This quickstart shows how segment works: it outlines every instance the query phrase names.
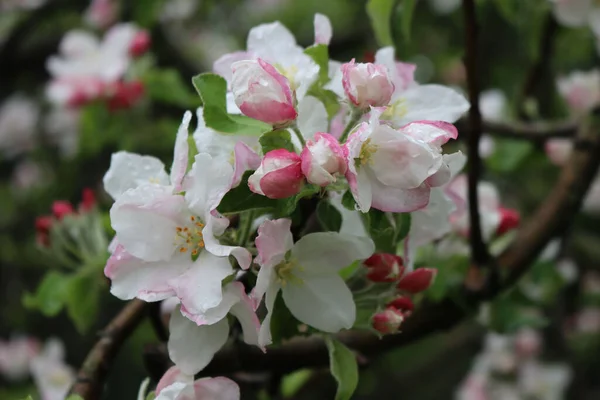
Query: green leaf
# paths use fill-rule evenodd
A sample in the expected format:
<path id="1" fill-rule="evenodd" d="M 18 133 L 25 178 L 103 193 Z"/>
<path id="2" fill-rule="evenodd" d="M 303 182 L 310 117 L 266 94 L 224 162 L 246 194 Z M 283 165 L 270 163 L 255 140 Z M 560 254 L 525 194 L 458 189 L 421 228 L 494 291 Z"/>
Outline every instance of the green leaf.
<path id="1" fill-rule="evenodd" d="M 358 367 L 356 358 L 353 352 L 340 342 L 330 336 L 326 336 L 325 341 L 328 349 L 330 361 L 330 370 L 338 385 L 335 400 L 349 400 L 357 387 L 359 375 L 358 374 Z"/>
<path id="2" fill-rule="evenodd" d="M 322 86 L 329 81 L 329 75 L 328 71 L 329 65 L 329 61 L 328 46 L 324 44 L 319 44 L 311 46 L 305 49 L 304 53 L 310 56 L 315 62 L 319 67 L 319 78 L 317 82 L 316 82 L 318 86 Z"/>
<path id="3" fill-rule="evenodd" d="M 21 399 L 24 400 L 33 400 L 33 399 L 31 395 L 27 396 L 28 397 Z M 71 399 L 72 396 L 71 396 L 66 400 L 77 400 L 75 399 Z"/>
<path id="4" fill-rule="evenodd" d="M 282 380 L 281 387 L 281 392 L 284 398 L 290 398 L 295 395 L 310 378 L 313 374 L 312 370 L 308 369 L 301 369 L 285 376 Z"/>
<path id="5" fill-rule="evenodd" d="M 147 94 L 155 101 L 182 107 L 184 108 L 191 107 L 196 107 L 200 105 L 198 99 L 183 81 L 176 69 L 151 69 L 142 76 L 142 80 Z"/>
<path id="6" fill-rule="evenodd" d="M 70 396 L 65 399 L 67 400 L 84 400 L 81 396 L 76 394 L 74 394 L 70 395 Z"/>
<path id="7" fill-rule="evenodd" d="M 158 18 L 164 7 L 165 0 L 146 0 L 144 1 L 134 2 L 130 4 L 133 6 L 133 20 L 140 26 L 145 28 L 149 28 L 156 24 L 159 20 Z"/>
<path id="8" fill-rule="evenodd" d="M 394 240 L 396 234 L 394 225 L 386 213 L 372 208 L 368 213 L 361 214 L 366 227 L 375 244 L 378 251 L 388 253 L 395 253 L 396 247 Z"/>
<path id="9" fill-rule="evenodd" d="M 351 211 L 356 211 L 356 201 L 355 201 L 351 191 L 347 190 L 342 197 L 341 204 L 347 209 Z"/>
<path id="10" fill-rule="evenodd" d="M 89 268 L 80 270 L 74 275 L 70 281 L 66 291 L 66 304 L 68 313 L 73 322 L 80 333 L 85 333 L 90 326 L 92 325 L 96 318 L 99 304 L 100 287 L 101 277 L 96 269 Z"/>
<path id="11" fill-rule="evenodd" d="M 494 153 L 487 159 L 487 163 L 490 168 L 498 172 L 511 172 L 517 169 L 524 160 L 534 151 L 534 145 L 526 141 L 511 139 L 503 139 L 501 140 L 496 140 Z"/>
<path id="12" fill-rule="evenodd" d="M 335 118 L 340 109 L 340 100 L 336 94 L 333 91 L 314 86 L 309 89 L 308 94 L 315 97 L 321 101 L 324 105 L 326 109 L 329 119 Z"/>
<path id="13" fill-rule="evenodd" d="M 405 239 L 408 234 L 410 230 L 411 224 L 411 213 L 397 213 L 393 214 L 396 226 L 395 233 L 394 241 L 396 244 Z"/>
<path id="14" fill-rule="evenodd" d="M 270 324 L 272 339 L 274 344 L 280 343 L 284 340 L 289 339 L 299 334 L 298 326 L 302 324 L 291 314 L 284 301 L 280 290 L 275 301 Z"/>
<path id="15" fill-rule="evenodd" d="M 401 5 L 400 14 L 401 12 L 401 31 L 405 41 L 408 42 L 410 39 L 412 22 L 416 5 L 417 0 L 402 0 Z"/>
<path id="16" fill-rule="evenodd" d="M 341 228 L 342 222 L 342 216 L 340 212 L 332 205 L 328 201 L 324 200 L 318 203 L 316 211 L 317 217 L 323 229 L 327 231 L 339 232 Z"/>
<path id="17" fill-rule="evenodd" d="M 372 27 L 374 31 L 376 39 L 380 47 L 393 45 L 393 39 L 391 29 L 391 20 L 396 0 L 368 0 L 366 7 L 367 13 L 370 19 Z"/>
<path id="18" fill-rule="evenodd" d="M 223 214 L 231 214 L 238 213 L 243 211 L 261 209 L 275 209 L 279 204 L 277 200 L 270 199 L 262 195 L 257 194 L 251 191 L 248 186 L 248 178 L 254 171 L 246 171 L 239 186 L 229 191 L 222 199 L 218 207 L 218 211 Z"/>
<path id="19" fill-rule="evenodd" d="M 204 103 L 203 116 L 207 127 L 211 128 L 219 132 L 227 134 L 234 134 L 250 136 L 259 136 L 273 129 L 270 125 L 242 115 L 227 114 L 226 101 L 227 84 L 225 79 L 218 75 L 210 73 L 203 73 L 192 78 L 193 84 Z"/>
<path id="20" fill-rule="evenodd" d="M 295 210 L 297 205 L 300 200 L 306 198 L 311 197 L 320 192 L 320 187 L 316 185 L 310 184 L 305 184 L 297 195 L 291 197 L 286 199 L 279 200 L 277 211 L 277 217 L 286 217 L 292 214 Z"/>
<path id="21" fill-rule="evenodd" d="M 264 134 L 259 138 L 259 142 L 261 145 L 263 154 L 265 154 L 272 150 L 281 149 L 285 149 L 293 153 L 295 150 L 294 146 L 291 140 L 291 135 L 289 131 L 285 129 L 281 129 L 279 130 L 271 131 Z"/>
<path id="22" fill-rule="evenodd" d="M 38 287 L 35 294 L 26 293 L 23 298 L 23 303 L 27 309 L 36 309 L 46 316 L 51 317 L 56 315 L 60 312 L 64 305 L 66 292 L 68 287 L 70 278 L 69 276 L 55 271 L 52 271 L 47 273 Z"/>

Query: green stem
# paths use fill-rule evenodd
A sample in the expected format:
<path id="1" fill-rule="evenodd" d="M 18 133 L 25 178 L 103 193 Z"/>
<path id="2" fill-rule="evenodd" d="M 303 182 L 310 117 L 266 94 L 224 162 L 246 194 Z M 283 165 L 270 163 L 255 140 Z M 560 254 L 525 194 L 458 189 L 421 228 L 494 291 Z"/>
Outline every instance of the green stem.
<path id="1" fill-rule="evenodd" d="M 293 124 L 292 129 L 296 135 L 296 136 L 300 142 L 303 149 L 306 145 L 306 143 L 304 138 L 298 127 L 295 124 L 294 126 Z"/>
<path id="2" fill-rule="evenodd" d="M 254 220 L 255 212 L 251 210 L 245 213 L 244 215 L 240 215 L 240 225 L 238 231 L 238 246 L 245 247 L 247 243 L 251 233 L 253 220 Z"/>
<path id="3" fill-rule="evenodd" d="M 344 143 L 352 129 L 353 128 L 354 128 L 360 119 L 363 115 L 363 111 L 358 109 L 354 109 L 351 114 L 351 116 L 350 120 L 346 126 L 339 140 L 340 143 Z"/>

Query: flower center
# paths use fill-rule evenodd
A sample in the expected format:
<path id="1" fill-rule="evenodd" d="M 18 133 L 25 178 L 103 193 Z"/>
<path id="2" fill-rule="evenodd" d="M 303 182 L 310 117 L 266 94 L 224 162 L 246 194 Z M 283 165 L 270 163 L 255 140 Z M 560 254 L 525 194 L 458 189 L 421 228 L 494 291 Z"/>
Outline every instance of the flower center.
<path id="1" fill-rule="evenodd" d="M 189 223 L 183 226 L 176 226 L 176 233 L 175 244 L 180 253 L 185 253 L 189 252 L 193 258 L 198 256 L 200 252 L 205 246 L 202 233 L 202 230 L 205 225 L 196 216 L 190 216 Z"/>
<path id="2" fill-rule="evenodd" d="M 64 386 L 70 384 L 71 378 L 69 373 L 63 369 L 58 368 L 49 375 L 49 380 L 53 387 L 54 386 Z"/>
<path id="3" fill-rule="evenodd" d="M 386 120 L 390 120 L 395 117 L 400 118 L 404 117 L 408 112 L 408 108 L 406 100 L 402 98 L 400 98 L 388 106 L 385 112 L 381 114 L 381 119 Z"/>
<path id="4" fill-rule="evenodd" d="M 298 72 L 298 67 L 294 65 L 293 65 L 286 67 L 278 63 L 279 64 L 275 64 L 275 68 L 284 76 L 288 79 L 290 86 L 291 90 L 294 91 L 297 89 L 298 85 L 295 79 L 295 77 Z"/>
<path id="5" fill-rule="evenodd" d="M 362 145 L 360 150 L 359 157 L 354 159 L 358 167 L 360 165 L 364 166 L 368 164 L 372 164 L 372 157 L 377 150 L 377 146 L 371 143 L 371 138 L 368 138 Z"/>
<path id="6" fill-rule="evenodd" d="M 297 259 L 290 259 L 279 264 L 275 267 L 275 271 L 277 279 L 281 286 L 285 286 L 289 283 L 296 284 L 303 284 L 303 280 L 293 273 L 296 271 L 303 269 L 298 263 Z"/>

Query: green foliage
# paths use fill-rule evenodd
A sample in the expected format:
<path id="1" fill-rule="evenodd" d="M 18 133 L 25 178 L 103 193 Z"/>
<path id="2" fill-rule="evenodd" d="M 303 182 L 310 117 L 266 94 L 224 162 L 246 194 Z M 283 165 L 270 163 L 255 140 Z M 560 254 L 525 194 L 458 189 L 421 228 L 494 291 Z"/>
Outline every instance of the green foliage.
<path id="1" fill-rule="evenodd" d="M 349 400 L 356 389 L 358 382 L 358 366 L 354 353 L 343 344 L 337 340 L 330 336 L 326 336 L 325 341 L 329 352 L 330 364 L 330 370 L 338 385 L 337 393 L 334 400 Z"/>
<path id="2" fill-rule="evenodd" d="M 186 108 L 194 108 L 200 105 L 198 98 L 190 91 L 188 87 L 183 81 L 176 69 L 152 69 L 145 72 L 142 78 L 146 92 L 150 98 L 158 102 Z"/>
<path id="3" fill-rule="evenodd" d="M 400 25 L 402 34 L 406 42 L 410 41 L 412 23 L 417 0 L 402 0 L 399 10 L 401 14 Z"/>
<path id="4" fill-rule="evenodd" d="M 309 369 L 301 369 L 285 376 L 282 380 L 281 387 L 281 392 L 284 398 L 290 398 L 296 394 L 302 387 L 311 377 L 314 373 Z"/>
<path id="5" fill-rule="evenodd" d="M 66 291 L 69 285 L 70 276 L 54 271 L 49 271 L 44 277 L 34 294 L 26 293 L 23 297 L 23 303 L 27 309 L 36 309 L 46 316 L 51 317 L 57 315 L 63 308 L 65 301 Z"/>
<path id="6" fill-rule="evenodd" d="M 250 171 L 246 171 L 242 178 L 240 185 L 228 192 L 221 201 L 218 207 L 218 211 L 224 215 L 237 213 L 249 210 L 274 209 L 277 207 L 277 201 L 255 193 L 251 191 L 248 186 L 248 178 L 254 172 Z"/>
<path id="7" fill-rule="evenodd" d="M 381 47 L 393 45 L 393 40 L 391 28 L 391 20 L 394 8 L 396 5 L 396 0 L 369 0 L 366 6 L 366 10 L 371 22 L 371 25 L 373 29 L 378 43 Z"/>
<path id="8" fill-rule="evenodd" d="M 531 303 L 524 299 L 518 291 L 514 289 L 493 300 L 489 305 L 489 327 L 495 331 L 506 333 L 514 333 L 523 328 L 530 328 L 537 329 L 545 327 L 549 322 L 538 310 L 533 307 Z"/>
<path id="9" fill-rule="evenodd" d="M 397 243 L 394 240 L 396 234 L 396 230 L 392 218 L 383 212 L 372 208 L 368 213 L 361 214 L 364 223 L 376 246 L 376 250 L 380 252 L 391 253 L 395 253 Z"/>
<path id="10" fill-rule="evenodd" d="M 317 44 L 312 46 L 305 49 L 304 53 L 310 56 L 315 62 L 319 67 L 319 78 L 316 84 L 320 86 L 326 84 L 329 80 L 328 70 L 329 68 L 329 61 L 328 46 L 324 44 Z"/>
<path id="11" fill-rule="evenodd" d="M 532 152 L 534 148 L 532 144 L 526 141 L 513 139 L 500 139 L 495 141 L 495 148 L 494 152 L 486 161 L 489 167 L 495 171 L 500 172 L 511 172 L 516 170 L 521 164 Z"/>
<path id="12" fill-rule="evenodd" d="M 297 206 L 299 201 L 303 199 L 312 197 L 320 192 L 320 187 L 316 185 L 310 184 L 305 184 L 299 192 L 298 194 L 289 198 L 279 200 L 276 213 L 278 217 L 285 217 L 289 216 L 293 213 Z"/>
<path id="13" fill-rule="evenodd" d="M 271 130 L 271 126 L 267 124 L 242 115 L 227 114 L 226 100 L 227 84 L 225 79 L 218 75 L 210 73 L 203 73 L 192 78 L 193 84 L 201 98 L 204 105 L 203 112 L 203 116 L 207 127 L 212 128 L 220 133 L 253 136 L 259 136 Z"/>
<path id="14" fill-rule="evenodd" d="M 301 323 L 293 316 L 285 304 L 280 290 L 274 303 L 274 307 L 272 314 L 270 326 L 273 343 L 278 344 L 287 339 L 289 339 L 300 334 L 298 328 Z"/>
<path id="15" fill-rule="evenodd" d="M 259 138 L 259 142 L 261 145 L 263 154 L 267 154 L 269 151 L 279 149 L 284 149 L 294 153 L 295 149 L 293 145 L 290 132 L 286 129 L 280 129 L 265 133 Z"/>
<path id="16" fill-rule="evenodd" d="M 65 399 L 68 400 L 84 400 L 81 396 L 74 394 L 69 396 Z"/>
<path id="17" fill-rule="evenodd" d="M 318 205 L 316 210 L 318 219 L 320 223 L 322 228 L 327 231 L 339 232 L 341 228 L 342 222 L 342 216 L 340 212 L 329 202 L 323 199 Z"/>
<path id="18" fill-rule="evenodd" d="M 347 209 L 351 211 L 355 211 L 356 209 L 356 203 L 352 194 L 350 190 L 347 190 L 343 195 L 341 202 L 343 206 Z"/>
<path id="19" fill-rule="evenodd" d="M 338 113 L 340 109 L 340 105 L 338 97 L 333 91 L 314 86 L 309 90 L 308 94 L 315 97 L 321 101 L 324 105 L 326 109 L 329 119 L 331 119 Z"/>
<path id="20" fill-rule="evenodd" d="M 71 319 L 80 333 L 84 333 L 91 327 L 95 320 L 98 312 L 101 286 L 99 284 L 103 278 L 97 269 L 93 268 L 83 268 L 72 276 L 66 289 L 65 301 L 68 314 Z"/>
<path id="21" fill-rule="evenodd" d="M 136 23 L 142 27 L 149 28 L 155 25 L 159 19 L 161 13 L 165 5 L 166 1 L 164 0 L 145 0 L 131 3 L 133 7 L 133 19 Z"/>

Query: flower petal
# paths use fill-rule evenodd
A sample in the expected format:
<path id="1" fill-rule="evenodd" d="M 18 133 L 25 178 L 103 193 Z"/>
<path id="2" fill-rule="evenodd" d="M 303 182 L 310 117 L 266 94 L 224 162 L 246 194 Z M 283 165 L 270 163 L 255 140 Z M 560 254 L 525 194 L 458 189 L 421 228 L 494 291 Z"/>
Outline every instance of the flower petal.
<path id="1" fill-rule="evenodd" d="M 323 103 L 313 96 L 306 96 L 298 103 L 298 111 L 297 124 L 302 136 L 306 139 L 312 139 L 317 132 L 327 132 L 328 128 L 328 116 L 327 111 Z"/>
<path id="2" fill-rule="evenodd" d="M 403 99 L 405 106 L 405 113 L 394 118 L 394 125 L 401 126 L 411 122 L 423 120 L 443 121 L 452 123 L 459 119 L 470 107 L 469 103 L 462 94 L 451 88 L 440 85 L 431 84 L 412 87 L 401 93 L 401 99 Z"/>
<path id="3" fill-rule="evenodd" d="M 222 159 L 213 157 L 206 153 L 200 153 L 195 156 L 195 161 L 189 174 L 189 186 L 186 191 L 185 198 L 190 208 L 198 215 L 204 217 L 218 206 L 221 200 L 230 188 L 233 176 L 233 168 L 229 163 Z"/>
<path id="4" fill-rule="evenodd" d="M 213 378 L 206 378 L 200 379 L 194 382 L 194 387 L 195 399 L 202 400 L 240 400 L 240 390 L 238 385 L 233 381 L 225 377 L 217 377 Z"/>
<path id="5" fill-rule="evenodd" d="M 259 336 L 260 322 L 254 310 L 254 305 L 252 301 L 245 292 L 245 288 L 241 282 L 231 282 L 225 289 L 227 293 L 232 292 L 239 300 L 232 306 L 230 311 L 238 320 L 242 328 L 244 341 L 248 344 L 253 345 L 259 345 Z"/>
<path id="6" fill-rule="evenodd" d="M 305 277 L 303 273 L 298 275 L 304 280 L 301 284 L 290 283 L 282 287 L 283 298 L 291 313 L 299 320 L 317 329 L 327 332 L 335 333 L 342 329 L 349 329 L 353 326 L 356 315 L 356 309 L 351 291 L 339 275 L 312 275 Z"/>
<path id="7" fill-rule="evenodd" d="M 329 45 L 333 34 L 332 29 L 331 23 L 328 17 L 320 13 L 316 13 L 314 17 L 315 44 L 322 44 Z"/>
<path id="8" fill-rule="evenodd" d="M 266 289 L 265 300 L 265 305 L 267 313 L 260 327 L 258 341 L 259 345 L 263 348 L 271 344 L 272 342 L 271 329 L 270 325 L 276 299 L 279 291 L 281 287 L 278 282 L 274 282 Z"/>
<path id="9" fill-rule="evenodd" d="M 251 265 L 252 256 L 248 250 L 243 247 L 237 246 L 222 245 L 218 239 L 215 236 L 221 235 L 229 223 L 228 219 L 217 215 L 216 211 L 207 216 L 205 220 L 206 225 L 202 232 L 206 250 L 216 256 L 225 257 L 230 255 L 234 256 L 242 269 L 246 269 Z"/>
<path id="10" fill-rule="evenodd" d="M 155 183 L 162 185 L 169 185 L 169 178 L 165 170 L 164 164 L 157 158 L 150 156 L 143 156 L 138 154 L 122 151 L 112 154 L 110 167 L 104 176 L 103 181 L 106 192 L 115 200 L 123 193 L 128 190 L 144 184 Z"/>
<path id="11" fill-rule="evenodd" d="M 171 167 L 170 176 L 171 183 L 174 187 L 174 192 L 180 192 L 182 188 L 183 179 L 187 170 L 188 164 L 188 152 L 189 154 L 188 138 L 189 134 L 188 129 L 192 116 L 191 112 L 186 111 L 181 124 L 178 130 L 175 143 L 174 154 L 174 159 Z"/>
<path id="12" fill-rule="evenodd" d="M 229 325 L 226 318 L 213 325 L 198 326 L 193 322 L 186 318 L 176 309 L 170 320 L 170 334 L 168 344 L 169 357 L 181 371 L 187 374 L 192 375 L 196 374 L 208 365 L 216 353 L 227 341 L 229 334 Z"/>

